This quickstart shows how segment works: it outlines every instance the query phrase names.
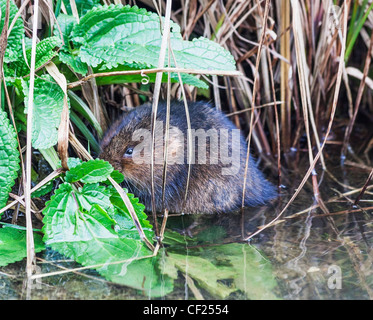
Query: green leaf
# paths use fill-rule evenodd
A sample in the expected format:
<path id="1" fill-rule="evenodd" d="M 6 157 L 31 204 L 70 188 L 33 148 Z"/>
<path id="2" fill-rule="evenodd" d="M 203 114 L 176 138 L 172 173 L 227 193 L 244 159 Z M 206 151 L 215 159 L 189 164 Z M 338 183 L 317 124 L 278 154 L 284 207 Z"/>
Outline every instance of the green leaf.
<path id="1" fill-rule="evenodd" d="M 11 31 L 7 40 L 7 46 L 4 57 L 4 64 L 17 60 L 19 56 L 22 51 L 22 40 L 24 36 L 24 32 L 23 21 L 20 15 L 16 21 Z M 1 14 L 0 19 L 0 30 L 3 30 L 5 18 L 6 6 L 7 0 L 0 0 L 0 10 Z M 15 16 L 18 11 L 18 9 L 13 0 L 10 0 L 9 25 L 13 20 Z"/>
<path id="2" fill-rule="evenodd" d="M 115 220 L 116 218 L 117 223 L 121 226 L 121 230 L 118 232 L 119 236 L 129 238 L 139 239 L 138 232 L 134 225 L 130 214 L 122 199 L 115 189 L 113 187 L 112 191 L 112 195 L 110 198 L 111 203 L 112 203 L 116 211 Z M 145 207 L 144 205 L 140 203 L 138 199 L 133 194 L 127 193 L 132 205 L 147 238 L 150 239 L 154 236 L 152 226 L 147 219 L 147 216 L 144 211 Z"/>
<path id="3" fill-rule="evenodd" d="M 55 151 L 54 147 L 50 147 L 46 149 L 41 149 L 39 150 L 45 160 L 46 160 L 53 170 L 55 170 L 59 167 L 61 167 L 61 160 L 60 160 L 56 150 Z"/>
<path id="4" fill-rule="evenodd" d="M 370 13 L 373 9 L 373 3 L 371 3 L 364 14 L 363 16 L 363 13 L 367 4 L 367 2 L 363 2 L 361 9 L 360 15 L 357 22 L 355 26 L 351 25 L 348 29 L 348 38 L 346 51 L 345 56 L 345 63 L 347 63 L 351 54 L 352 50 L 359 35 L 362 28 L 363 28 L 364 24 Z"/>
<path id="5" fill-rule="evenodd" d="M 31 194 L 32 198 L 35 198 L 43 196 L 47 194 L 53 190 L 54 185 L 53 180 L 49 182 L 35 191 Z"/>
<path id="6" fill-rule="evenodd" d="M 35 149 L 46 149 L 53 146 L 57 143 L 58 135 L 58 129 L 61 117 L 61 113 L 63 109 L 64 93 L 58 84 L 49 76 L 43 76 L 39 78 L 35 78 L 34 97 L 33 122 L 32 127 L 32 144 Z M 28 82 L 23 80 L 23 88 L 25 105 L 27 107 L 29 91 Z M 25 113 L 27 113 L 27 108 L 25 108 Z"/>
<path id="7" fill-rule="evenodd" d="M 12 227 L 2 227 L 0 230 L 0 267 L 5 266 L 11 263 L 21 260 L 27 256 L 26 245 L 26 231 L 17 229 Z M 35 252 L 39 252 L 45 249 L 45 247 L 42 240 L 42 236 L 36 233 L 34 233 Z"/>
<path id="8" fill-rule="evenodd" d="M 57 19 L 62 33 L 65 45 L 61 49 L 59 56 L 60 61 L 68 65 L 76 72 L 85 75 L 88 71 L 86 63 L 82 62 L 78 49 L 80 45 L 75 41 L 73 32 L 72 31 L 78 28 L 75 18 L 72 16 L 61 14 Z M 111 65 L 105 67 L 105 65 L 95 69 L 94 73 L 113 71 L 121 71 L 145 69 L 155 66 L 149 64 L 148 59 L 143 60 L 139 60 L 136 58 L 134 63 L 127 63 L 125 60 L 121 59 L 119 64 L 113 69 Z M 104 85 L 120 83 L 127 83 L 140 82 L 144 78 L 140 75 L 125 75 L 121 76 L 114 76 L 97 78 L 97 85 Z M 192 75 L 188 74 L 182 74 L 182 79 L 185 84 L 192 85 L 201 88 L 208 88 L 207 84 L 203 81 Z M 178 74 L 172 73 L 171 78 L 173 83 L 179 82 Z M 155 74 L 150 74 L 148 78 L 150 82 L 155 82 Z M 59 30 L 55 27 L 55 35 L 60 36 Z M 163 78 L 163 82 L 167 82 L 167 75 L 165 74 Z M 140 12 L 146 12 L 143 8 Z M 158 57 L 154 61 L 158 62 Z M 135 8 L 134 12 L 139 9 Z"/>
<path id="9" fill-rule="evenodd" d="M 112 179 L 118 183 L 119 184 L 123 182 L 124 180 L 124 175 L 120 172 L 116 170 L 114 170 L 110 175 Z"/>
<path id="10" fill-rule="evenodd" d="M 96 6 L 101 2 L 98 0 L 75 0 L 75 2 L 79 16 L 85 15 L 84 14 L 95 6 Z M 72 14 L 72 12 L 69 0 L 63 0 L 63 2 L 68 13 L 71 14 Z"/>
<path id="11" fill-rule="evenodd" d="M 71 15 L 61 14 L 60 13 L 57 19 L 57 23 L 54 28 L 54 36 L 58 37 L 62 37 L 61 36 L 62 33 L 63 44 L 61 48 L 61 51 L 69 52 L 71 50 L 70 41 L 70 36 L 74 26 L 77 22 L 75 18 Z"/>
<path id="12" fill-rule="evenodd" d="M 86 75 L 88 72 L 88 68 L 86 64 L 81 61 L 80 57 L 77 56 L 70 53 L 67 53 L 63 51 L 59 53 L 59 57 L 60 61 L 71 67 L 73 71 L 82 75 Z"/>
<path id="13" fill-rule="evenodd" d="M 101 186 L 97 183 L 95 184 L 85 184 L 82 189 L 78 193 L 76 196 L 79 202 L 79 205 L 89 211 L 92 204 L 97 204 L 105 210 L 109 210 L 112 206 L 110 199 L 111 194 L 109 189 L 108 189 L 103 186 Z"/>
<path id="14" fill-rule="evenodd" d="M 77 56 L 78 52 L 73 47 L 74 43 L 71 39 L 71 33 L 75 24 L 76 24 L 76 20 L 73 16 L 64 14 L 60 14 L 57 19 L 57 22 L 60 28 L 55 27 L 54 32 L 55 37 L 61 37 L 60 30 L 62 34 L 64 44 L 61 48 L 59 55 L 60 61 L 70 66 L 72 70 L 80 74 L 84 75 L 88 73 L 88 68 L 86 64 L 81 61 L 80 57 Z"/>
<path id="15" fill-rule="evenodd" d="M 74 111 L 70 111 L 70 119 L 81 133 L 87 140 L 89 144 L 89 147 L 95 151 L 96 153 L 100 153 L 100 146 L 96 139 L 89 128 L 87 127 L 86 123 L 83 122 Z"/>
<path id="16" fill-rule="evenodd" d="M 79 158 L 70 158 L 72 157 L 68 158 L 67 163 L 70 170 L 75 167 L 83 163 L 83 161 Z M 61 161 L 59 161 L 58 167 L 62 167 L 61 165 Z"/>
<path id="17" fill-rule="evenodd" d="M 6 205 L 12 186 L 13 186 L 18 175 L 19 168 L 19 157 L 17 137 L 14 128 L 10 123 L 6 113 L 0 109 L 0 208 L 2 208 Z"/>
<path id="18" fill-rule="evenodd" d="M 44 239 L 47 245 L 52 245 L 56 243 L 63 243 L 64 249 L 62 253 L 68 255 L 75 254 L 67 251 L 70 247 L 70 242 L 78 241 L 92 240 L 95 235 L 90 232 L 89 228 L 84 225 L 88 224 L 93 226 L 95 233 L 102 237 L 105 235 L 110 237 L 113 231 L 105 229 L 105 227 L 98 224 L 96 219 L 85 219 L 88 213 L 91 209 L 92 205 L 106 206 L 110 206 L 109 195 L 103 188 L 97 188 L 92 195 L 92 190 L 84 186 L 82 190 L 77 191 L 73 189 L 72 185 L 68 183 L 64 183 L 56 190 L 50 201 L 46 202 L 46 207 L 43 212 L 45 216 L 43 221 L 44 225 L 43 230 L 45 235 Z"/>
<path id="19" fill-rule="evenodd" d="M 37 43 L 36 47 L 35 64 L 35 68 L 37 69 L 45 64 L 54 57 L 58 53 L 54 49 L 62 45 L 61 39 L 57 37 L 50 37 L 44 39 L 38 43 Z M 9 65 L 9 69 L 14 70 L 17 76 L 22 77 L 28 75 L 30 72 L 31 56 L 31 52 L 32 48 L 26 48 L 26 53 L 27 63 L 24 59 L 23 55 L 20 56 L 17 61 L 14 62 Z"/>
<path id="20" fill-rule="evenodd" d="M 160 22 L 158 15 L 139 8 L 135 6 L 110 5 L 110 6 L 97 6 L 87 13 L 73 29 L 73 40 L 80 44 L 80 55 L 82 61 L 94 67 L 101 65 L 101 67 L 110 69 L 121 64 L 141 63 L 151 67 L 157 66 L 161 42 Z M 189 41 L 183 40 L 180 31 L 180 27 L 171 21 L 170 41 L 178 66 L 184 68 L 224 70 L 235 70 L 235 63 L 231 54 L 218 44 L 205 38 L 200 38 Z"/>
<path id="21" fill-rule="evenodd" d="M 81 115 L 86 120 L 93 126 L 97 133 L 100 139 L 103 135 L 103 131 L 97 119 L 92 112 L 87 104 L 77 95 L 72 91 L 68 89 L 68 95 L 70 99 L 71 107 Z"/>
<path id="22" fill-rule="evenodd" d="M 105 181 L 110 175 L 114 169 L 109 162 L 99 159 L 94 160 L 90 160 L 81 164 L 76 166 L 66 173 L 66 181 L 71 183 L 75 182 L 80 181 L 84 183 L 95 183 Z"/>
<path id="23" fill-rule="evenodd" d="M 44 210 L 44 240 L 48 246 L 86 266 L 91 266 L 107 279 L 112 281 L 139 289 L 151 296 L 158 296 L 172 291 L 172 282 L 169 278 L 162 282 L 157 265 L 157 261 L 147 258 L 151 253 L 139 238 L 127 237 L 122 236 L 126 231 L 134 228 L 133 222 L 129 220 L 124 223 L 125 216 L 121 215 L 121 222 L 118 214 L 109 199 L 111 194 L 109 190 L 97 184 L 86 184 L 83 188 L 78 190 L 74 189 L 70 183 L 64 183 L 56 190 L 55 194 L 47 204 Z"/>

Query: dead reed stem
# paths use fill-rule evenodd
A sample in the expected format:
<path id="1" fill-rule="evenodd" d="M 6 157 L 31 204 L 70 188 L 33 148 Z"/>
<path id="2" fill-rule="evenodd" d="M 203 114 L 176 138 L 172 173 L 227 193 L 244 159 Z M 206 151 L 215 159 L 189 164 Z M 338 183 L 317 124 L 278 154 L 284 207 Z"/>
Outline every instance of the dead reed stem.
<path id="1" fill-rule="evenodd" d="M 156 215 L 155 187 L 154 184 L 154 160 L 155 138 L 155 129 L 157 113 L 159 99 L 163 73 L 161 72 L 157 72 L 156 77 L 154 88 L 154 92 L 152 104 L 152 121 L 151 132 L 152 136 L 151 153 L 151 191 L 153 223 L 154 223 L 156 236 L 159 237 L 159 232 L 158 223 Z M 164 65 L 168 40 L 170 32 L 170 24 L 171 8 L 172 2 L 171 0 L 167 0 L 166 4 L 166 8 L 164 22 L 163 31 L 158 63 L 158 69 L 163 69 Z"/>
<path id="2" fill-rule="evenodd" d="M 105 72 L 101 73 L 91 74 L 83 78 L 78 81 L 68 84 L 67 88 L 70 89 L 77 87 L 81 85 L 89 80 L 93 78 L 102 77 L 116 76 L 123 75 L 138 75 L 136 74 L 144 75 L 152 73 L 172 72 L 179 73 L 184 73 L 206 75 L 234 76 L 242 76 L 242 73 L 237 71 L 226 71 L 212 70 L 194 69 L 190 69 L 162 67 L 162 68 L 145 69 L 141 70 L 121 71 Z"/>
<path id="3" fill-rule="evenodd" d="M 370 68 L 371 61 L 371 57 L 373 46 L 373 32 L 372 30 L 370 41 L 369 49 L 368 49 L 364 67 L 363 76 L 360 83 L 357 96 L 355 102 L 354 111 L 349 123 L 346 129 L 342 148 L 341 153 L 342 158 L 344 159 L 349 142 L 353 127 L 355 123 L 358 112 L 366 83 L 366 79 Z"/>
<path id="4" fill-rule="evenodd" d="M 243 187 L 242 200 L 242 209 L 244 206 L 246 188 L 246 184 L 250 151 L 251 139 L 254 121 L 255 109 L 256 101 L 255 101 L 258 83 L 259 82 L 258 75 L 258 71 L 260 62 L 262 46 L 266 35 L 267 20 L 269 8 L 269 2 L 270 1 L 266 0 L 265 9 L 264 15 L 262 19 L 262 27 L 261 38 L 259 46 L 258 53 L 256 61 L 254 79 L 253 91 L 251 103 L 252 108 L 251 113 L 248 140 L 248 146 L 246 158 L 244 177 Z"/>
<path id="5" fill-rule="evenodd" d="M 32 136 L 33 114 L 34 91 L 36 48 L 37 32 L 39 9 L 39 1 L 35 0 L 33 9 L 34 9 L 33 19 L 32 42 L 30 73 L 29 95 L 27 117 L 27 135 L 26 158 L 26 164 L 25 191 L 26 220 L 27 248 L 27 258 L 26 271 L 28 279 L 30 279 L 35 270 L 35 251 L 32 227 L 31 210 L 31 187 L 32 173 L 31 169 L 32 155 Z"/>
<path id="6" fill-rule="evenodd" d="M 290 149 L 291 125 L 290 119 L 291 111 L 290 97 L 291 89 L 289 85 L 289 64 L 283 61 L 280 62 L 281 68 L 281 72 L 280 93 L 281 91 L 280 99 L 286 103 L 281 106 L 281 128 L 283 151 L 286 152 Z M 280 0 L 276 3 L 279 4 L 280 1 L 281 15 L 281 30 L 283 33 L 281 37 L 280 44 L 280 53 L 283 57 L 289 61 L 291 60 L 290 43 L 290 28 L 289 30 L 290 22 L 290 0 Z"/>
<path id="7" fill-rule="evenodd" d="M 325 134 L 325 138 L 319 150 L 304 177 L 293 195 L 278 215 L 270 222 L 264 226 L 259 230 L 253 233 L 244 239 L 247 241 L 256 235 L 272 225 L 281 217 L 290 205 L 298 195 L 310 176 L 316 164 L 319 159 L 324 148 L 328 137 L 330 133 L 334 118 L 339 96 L 343 70 L 344 66 L 344 59 L 346 47 L 347 28 L 348 12 L 349 4 L 350 0 L 345 3 L 343 14 L 343 26 L 342 24 L 343 32 L 340 57 L 337 77 L 332 104 L 331 116 L 330 117 L 327 129 Z M 297 5 L 296 0 L 292 0 L 292 4 Z"/>

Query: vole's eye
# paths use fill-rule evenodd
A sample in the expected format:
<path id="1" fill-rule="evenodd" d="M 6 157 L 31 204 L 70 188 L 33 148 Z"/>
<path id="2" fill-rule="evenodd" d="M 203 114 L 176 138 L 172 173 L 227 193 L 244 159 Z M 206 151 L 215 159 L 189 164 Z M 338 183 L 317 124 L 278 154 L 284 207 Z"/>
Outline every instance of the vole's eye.
<path id="1" fill-rule="evenodd" d="M 132 147 L 128 147 L 125 152 L 124 155 L 124 157 L 131 157 L 133 153 L 133 149 L 135 148 Z"/>

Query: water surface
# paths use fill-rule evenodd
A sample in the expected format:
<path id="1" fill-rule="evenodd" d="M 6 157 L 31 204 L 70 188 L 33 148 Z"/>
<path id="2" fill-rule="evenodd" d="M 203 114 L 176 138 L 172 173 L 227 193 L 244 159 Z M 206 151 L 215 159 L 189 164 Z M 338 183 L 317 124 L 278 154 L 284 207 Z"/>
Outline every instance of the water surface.
<path id="1" fill-rule="evenodd" d="M 181 259 L 173 292 L 156 299 L 257 299 L 373 299 L 373 239 L 372 235 L 373 227 L 372 210 L 373 202 L 372 183 L 357 207 L 353 204 L 370 171 L 362 166 L 345 165 L 342 169 L 338 162 L 329 160 L 327 166 L 328 172 L 318 171 L 319 191 L 324 204 L 323 210 L 315 200 L 312 184 L 308 182 L 299 195 L 274 225 L 267 228 L 249 241 L 242 240 L 276 217 L 297 188 L 306 169 L 292 172 L 283 178 L 284 189 L 280 198 L 270 205 L 259 208 L 249 208 L 244 211 L 226 215 L 174 216 L 168 218 L 166 230 L 174 232 L 178 244 L 168 245 L 167 249 Z M 136 290 L 107 281 L 92 269 L 46 277 L 32 290 L 26 290 L 24 284 L 25 260 L 0 268 L 0 299 L 142 299 L 152 298 Z M 79 268 L 78 264 L 48 249 L 38 255 L 38 268 L 41 273 L 47 273 L 67 268 Z M 231 279 L 232 272 L 238 276 L 236 280 Z M 192 236 L 179 235 L 183 232 Z M 228 274 L 225 279 L 221 272 Z"/>

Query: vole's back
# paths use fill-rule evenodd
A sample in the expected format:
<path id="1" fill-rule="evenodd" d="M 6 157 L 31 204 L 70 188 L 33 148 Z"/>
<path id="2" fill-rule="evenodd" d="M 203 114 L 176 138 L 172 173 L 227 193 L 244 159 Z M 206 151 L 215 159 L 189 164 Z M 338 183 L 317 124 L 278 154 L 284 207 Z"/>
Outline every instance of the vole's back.
<path id="1" fill-rule="evenodd" d="M 156 205 L 157 211 L 167 207 L 170 212 L 199 213 L 229 212 L 241 207 L 244 182 L 244 177 L 247 149 L 246 143 L 239 131 L 223 114 L 204 102 L 188 103 L 191 130 L 188 130 L 188 124 L 184 104 L 180 102 L 172 102 L 170 110 L 170 126 L 168 144 L 166 186 L 163 190 L 163 148 L 159 153 L 155 149 L 154 186 Z M 134 193 L 147 208 L 151 211 L 151 180 L 150 161 L 146 161 L 141 164 L 136 163 L 137 155 L 140 159 L 144 152 L 139 152 L 140 142 L 133 141 L 135 132 L 150 131 L 151 127 L 151 105 L 143 105 L 118 120 L 109 130 L 101 143 L 102 151 L 100 157 L 112 163 L 114 167 L 125 175 L 127 186 L 130 192 Z M 245 206 L 263 205 L 276 196 L 275 189 L 263 176 L 250 155 L 246 179 Z M 167 109 L 165 103 L 160 103 L 158 107 L 157 118 L 156 145 L 163 147 Z M 184 202 L 185 190 L 187 185 L 189 162 L 190 164 L 190 176 L 187 197 Z M 188 137 L 191 138 L 192 143 L 188 143 Z M 150 139 L 147 134 L 143 139 Z M 130 156 L 128 151 L 132 152 Z"/>

